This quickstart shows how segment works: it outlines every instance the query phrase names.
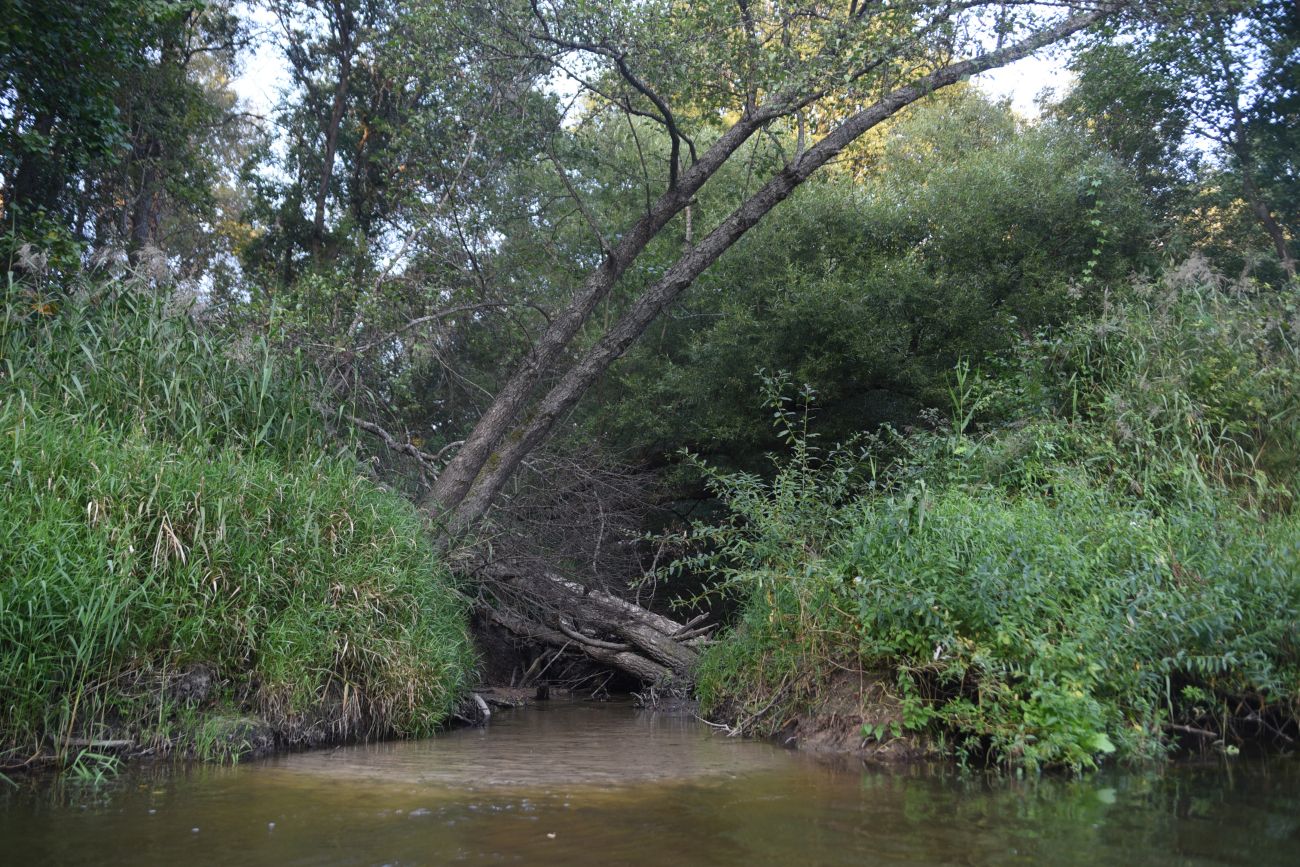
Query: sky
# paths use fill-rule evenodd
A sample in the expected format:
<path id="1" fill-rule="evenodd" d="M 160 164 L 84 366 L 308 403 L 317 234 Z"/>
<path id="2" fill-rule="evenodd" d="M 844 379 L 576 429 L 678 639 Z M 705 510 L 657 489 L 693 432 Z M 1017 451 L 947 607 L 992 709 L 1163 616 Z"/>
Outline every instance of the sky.
<path id="1" fill-rule="evenodd" d="M 277 46 L 270 37 L 276 21 L 270 11 L 258 4 L 241 10 L 246 19 L 260 34 L 254 44 L 254 49 L 244 55 L 240 72 L 233 81 L 234 90 L 251 112 L 268 117 L 278 101 L 287 73 L 285 61 Z"/>
<path id="2" fill-rule="evenodd" d="M 1025 117 L 1034 118 L 1039 115 L 1036 101 L 1039 94 L 1045 89 L 1052 89 L 1059 98 L 1072 84 L 1073 76 L 1065 67 L 1065 57 L 1047 55 L 1029 57 L 1007 66 L 981 74 L 973 79 L 986 91 L 997 98 L 1009 98 L 1014 109 Z"/>
<path id="3" fill-rule="evenodd" d="M 1072 82 L 1062 52 L 1057 51 L 1032 56 L 1002 68 L 981 74 L 973 79 L 994 97 L 1010 99 L 1013 108 L 1024 117 L 1033 118 L 1038 116 L 1036 99 L 1045 88 L 1053 89 L 1059 97 Z M 235 90 L 252 112 L 268 117 L 276 104 L 285 81 L 286 71 L 283 58 L 270 39 L 261 39 L 255 50 L 246 56 L 241 74 L 234 81 Z M 255 7 L 247 12 L 256 26 L 269 30 L 275 26 L 275 20 L 265 8 Z"/>

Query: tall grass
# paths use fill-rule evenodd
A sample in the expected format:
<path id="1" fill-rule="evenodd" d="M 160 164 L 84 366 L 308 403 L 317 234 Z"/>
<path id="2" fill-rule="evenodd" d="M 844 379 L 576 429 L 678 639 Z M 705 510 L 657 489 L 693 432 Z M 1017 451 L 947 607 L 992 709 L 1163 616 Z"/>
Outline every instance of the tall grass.
<path id="1" fill-rule="evenodd" d="M 1249 508 L 1269 512 L 1291 508 L 1300 471 L 1300 296 L 1293 285 L 1277 290 L 1230 284 L 1195 258 L 1153 282 L 1138 282 L 1109 304 L 1098 319 L 1076 324 L 1059 336 L 1037 340 L 1021 354 L 1029 379 L 1044 386 L 1039 408 L 1088 428 L 1092 449 L 1105 442 L 1114 479 L 1144 498 L 1183 500 L 1216 491 L 1230 491 Z"/>
<path id="2" fill-rule="evenodd" d="M 413 507 L 359 476 L 355 461 L 329 450 L 308 377 L 257 339 L 224 340 L 179 308 L 128 282 L 84 286 L 58 310 L 37 304 L 19 287 L 10 287 L 0 323 L 0 616 L 0 750 L 10 764 L 88 740 L 124 738 L 161 749 L 229 748 L 213 735 L 212 720 L 251 714 L 266 720 L 284 743 L 307 743 L 382 733 L 427 734 L 448 715 L 472 664 L 464 611 Z"/>
<path id="3" fill-rule="evenodd" d="M 152 439 L 199 450 L 230 446 L 252 453 L 291 457 L 327 446 L 321 415 L 312 408 L 313 387 L 298 358 L 280 356 L 266 339 L 251 333 L 235 333 L 195 322 L 198 310 L 183 292 L 170 296 L 148 283 L 131 279 L 95 281 L 83 278 L 57 301 L 22 285 L 9 285 L 0 310 L 0 382 L 7 402 L 38 405 L 42 413 L 62 412 L 87 427 L 135 432 Z"/>
<path id="4" fill-rule="evenodd" d="M 1295 737 L 1300 711 L 1300 519 L 1292 507 L 1300 458 L 1297 406 L 1300 377 L 1292 297 L 1231 292 L 1201 280 L 1135 288 L 1096 319 L 1027 345 L 1021 358 L 982 382 L 964 367 L 955 379 L 952 422 L 931 432 L 870 437 L 867 454 L 819 453 L 783 410 L 777 414 L 795 446 L 772 480 L 713 474 L 713 485 L 733 511 L 729 521 L 697 532 L 705 547 L 691 565 L 713 567 L 719 588 L 743 600 L 741 621 L 707 655 L 698 679 L 706 709 L 724 709 L 768 732 L 800 710 L 814 707 L 832 672 L 844 666 L 891 674 L 906 726 L 941 740 L 961 758 L 1017 765 L 1091 767 L 1107 755 L 1158 756 L 1181 735 L 1229 746 L 1245 735 Z"/>

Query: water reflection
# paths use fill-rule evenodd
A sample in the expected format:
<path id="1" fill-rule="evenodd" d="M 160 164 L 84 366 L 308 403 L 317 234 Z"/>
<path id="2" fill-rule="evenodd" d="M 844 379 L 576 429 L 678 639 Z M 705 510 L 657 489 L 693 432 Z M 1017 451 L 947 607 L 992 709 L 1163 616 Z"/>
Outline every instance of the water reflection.
<path id="1" fill-rule="evenodd" d="M 553 864 L 1072 864 L 1300 864 L 1300 763 L 1284 758 L 1181 765 L 1160 774 L 1104 773 L 1087 779 L 1023 781 L 962 777 L 945 765 L 869 770 L 718 736 L 693 721 L 638 712 L 628 707 L 554 704 L 498 716 L 489 730 L 463 730 L 424 742 L 372 745 L 293 756 L 236 768 L 142 769 L 97 789 L 70 784 L 11 792 L 0 799 L 0 862 L 7 864 L 438 864 L 450 862 Z"/>

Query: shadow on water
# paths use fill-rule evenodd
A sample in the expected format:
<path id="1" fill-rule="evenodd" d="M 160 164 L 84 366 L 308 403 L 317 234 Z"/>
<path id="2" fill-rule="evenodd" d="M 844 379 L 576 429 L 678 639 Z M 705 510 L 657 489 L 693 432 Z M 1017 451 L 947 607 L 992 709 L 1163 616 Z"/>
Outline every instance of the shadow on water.
<path id="1" fill-rule="evenodd" d="M 693 720 L 635 710 L 627 705 L 552 704 L 499 715 L 488 730 L 458 730 L 426 741 L 368 745 L 289 756 L 237 767 L 139 768 L 100 786 L 48 782 L 0 794 L 0 862 L 7 864 L 436 864 L 458 861 L 482 863 L 796 865 L 895 863 L 952 864 L 1300 864 L 1300 762 L 1289 758 L 1215 760 L 1177 765 L 1158 773 L 1103 772 L 1081 780 L 962 777 L 945 764 L 869 770 L 718 735 Z"/>

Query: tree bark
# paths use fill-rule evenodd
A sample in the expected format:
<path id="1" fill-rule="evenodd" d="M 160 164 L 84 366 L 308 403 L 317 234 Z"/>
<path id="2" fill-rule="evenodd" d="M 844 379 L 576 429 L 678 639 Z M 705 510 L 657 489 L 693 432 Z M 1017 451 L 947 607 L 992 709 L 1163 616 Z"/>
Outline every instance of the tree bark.
<path id="1" fill-rule="evenodd" d="M 161 157 L 161 143 L 145 132 L 140 132 L 145 138 L 144 143 L 134 146 L 131 159 L 139 168 L 139 183 L 134 195 L 133 206 L 129 214 L 129 228 L 128 237 L 132 251 L 137 252 L 150 244 L 155 238 L 158 219 L 158 187 L 159 183 L 157 162 Z M 131 172 L 128 166 L 126 175 L 129 179 Z"/>
<path id="2" fill-rule="evenodd" d="M 474 431 L 477 436 L 486 425 L 480 444 L 485 453 L 456 467 L 457 477 L 434 489 L 440 505 L 450 512 L 452 528 L 465 528 L 480 520 L 525 456 L 547 436 L 558 419 L 568 411 L 615 359 L 622 355 L 653 320 L 730 247 L 817 170 L 863 134 L 909 104 L 971 75 L 1009 63 L 1081 30 L 1102 18 L 1104 13 L 1094 12 L 1072 17 L 1011 46 L 939 69 L 896 91 L 854 115 L 791 162 L 673 265 L 661 279 L 644 292 L 627 312 L 542 399 L 523 426 L 514 430 L 495 456 L 486 475 L 475 485 L 469 468 L 486 464 L 489 453 L 503 440 L 528 393 L 511 393 L 505 401 L 498 397 Z M 563 342 L 547 346 L 545 358 L 555 358 L 581 323 L 578 319 Z M 530 371 L 529 385 L 535 382 L 545 367 Z M 675 191 L 669 191 L 661 201 L 673 198 Z M 674 213 L 689 202 L 689 198 L 675 207 Z M 637 248 L 638 253 L 649 240 L 648 236 Z"/>
<path id="3" fill-rule="evenodd" d="M 57 152 L 53 154 L 40 151 L 26 151 L 21 154 L 12 182 L 6 207 L 16 205 L 27 214 L 42 208 L 54 211 L 57 193 L 61 188 L 63 179 L 54 177 L 52 167 L 58 164 Z M 53 131 L 56 118 L 51 112 L 38 113 L 32 128 L 43 137 L 49 137 Z"/>
<path id="4" fill-rule="evenodd" d="M 1296 265 L 1291 253 L 1283 230 L 1265 200 L 1255 181 L 1255 161 L 1241 105 L 1240 88 L 1226 51 L 1219 54 L 1219 61 L 1224 72 L 1232 118 L 1232 127 L 1228 143 L 1240 166 L 1244 197 L 1252 212 L 1270 238 L 1289 281 L 1296 278 Z M 1221 49 L 1227 37 L 1219 30 L 1219 44 Z"/>
<path id="5" fill-rule="evenodd" d="M 669 669 L 636 653 L 583 645 L 582 651 L 591 658 L 607 666 L 618 669 L 632 675 L 645 683 L 661 683 L 673 678 L 673 674 Z M 517 635 L 557 647 L 570 647 L 575 643 L 563 633 L 522 617 L 490 609 L 487 614 L 494 621 Z"/>
<path id="6" fill-rule="evenodd" d="M 704 638 L 686 625 L 642 608 L 603 591 L 586 588 L 557 574 L 545 571 L 514 570 L 499 566 L 487 572 L 487 577 L 499 583 L 524 582 L 534 594 L 544 601 L 537 606 L 538 615 L 526 616 L 498 605 L 483 611 L 489 618 L 519 635 L 551 645 L 580 651 L 599 662 L 626 672 L 649 684 L 670 681 L 688 682 L 698 658 L 697 646 Z M 594 636 L 592 632 L 612 636 L 614 640 Z"/>
<path id="7" fill-rule="evenodd" d="M 1264 200 L 1249 169 L 1243 164 L 1243 186 L 1246 199 L 1254 214 L 1271 239 L 1288 279 L 1294 281 L 1296 277 L 1296 263 L 1291 253 L 1283 229 Z"/>

